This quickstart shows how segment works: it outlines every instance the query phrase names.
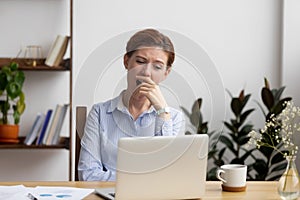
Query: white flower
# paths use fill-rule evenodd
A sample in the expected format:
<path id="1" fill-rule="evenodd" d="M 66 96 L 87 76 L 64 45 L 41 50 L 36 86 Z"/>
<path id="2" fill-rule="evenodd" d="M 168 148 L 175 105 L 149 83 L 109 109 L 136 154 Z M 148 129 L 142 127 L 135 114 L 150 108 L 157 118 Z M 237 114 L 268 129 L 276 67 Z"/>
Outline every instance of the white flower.
<path id="1" fill-rule="evenodd" d="M 300 133 L 300 107 L 294 106 L 293 102 L 285 102 L 286 108 L 276 117 L 273 113 L 270 117 L 270 120 L 266 122 L 264 127 L 258 133 L 254 130 L 249 133 L 250 138 L 248 144 L 250 145 L 254 145 L 258 148 L 261 146 L 265 146 L 273 148 L 281 153 L 285 156 L 296 155 L 299 147 L 295 145 L 293 136 Z M 283 154 L 283 149 L 278 149 L 272 141 L 272 145 L 268 143 L 264 143 L 262 140 L 262 134 L 267 134 L 269 139 L 270 137 L 273 142 L 282 143 L 284 148 L 288 151 L 288 153 L 284 152 Z"/>

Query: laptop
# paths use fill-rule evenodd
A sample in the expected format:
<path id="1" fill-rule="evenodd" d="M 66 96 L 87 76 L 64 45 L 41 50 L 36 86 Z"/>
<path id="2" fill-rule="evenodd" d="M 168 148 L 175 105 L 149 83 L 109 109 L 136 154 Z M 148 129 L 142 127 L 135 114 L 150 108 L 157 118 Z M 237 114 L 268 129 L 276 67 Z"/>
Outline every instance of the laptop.
<path id="1" fill-rule="evenodd" d="M 95 189 L 96 193 L 105 199 L 128 200 L 134 199 L 138 200 L 145 199 L 153 200 L 164 199 L 194 199 L 203 197 L 205 191 L 205 187 L 207 163 L 208 143 L 209 139 L 207 135 L 203 134 L 194 135 L 172 136 L 136 137 L 121 138 L 118 143 L 118 147 L 116 184 L 116 188 L 99 188 Z"/>

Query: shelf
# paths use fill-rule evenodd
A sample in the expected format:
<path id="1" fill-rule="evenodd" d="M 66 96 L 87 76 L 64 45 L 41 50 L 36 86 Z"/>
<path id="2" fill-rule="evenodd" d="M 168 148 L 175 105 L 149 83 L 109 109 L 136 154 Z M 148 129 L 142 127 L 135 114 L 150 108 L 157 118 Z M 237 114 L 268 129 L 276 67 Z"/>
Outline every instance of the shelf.
<path id="1" fill-rule="evenodd" d="M 26 63 L 27 59 L 23 59 L 7 58 L 0 58 L 0 67 L 2 67 L 9 64 L 11 62 L 17 62 L 19 65 L 19 69 L 25 71 L 69 71 L 71 70 L 67 67 L 65 66 L 70 66 L 69 59 L 64 60 L 61 64 L 63 66 L 54 67 L 50 67 L 46 65 L 43 64 L 35 66 L 30 66 L 26 65 Z M 45 61 L 45 59 L 40 59 L 39 61 L 42 63 L 46 62 Z"/>
<path id="2" fill-rule="evenodd" d="M 67 137 L 61 137 L 60 139 L 60 143 L 57 145 L 25 145 L 23 142 L 25 138 L 26 137 L 21 137 L 19 138 L 20 142 L 17 144 L 10 144 L 0 143 L 0 150 L 3 149 L 69 149 L 69 138 Z"/>

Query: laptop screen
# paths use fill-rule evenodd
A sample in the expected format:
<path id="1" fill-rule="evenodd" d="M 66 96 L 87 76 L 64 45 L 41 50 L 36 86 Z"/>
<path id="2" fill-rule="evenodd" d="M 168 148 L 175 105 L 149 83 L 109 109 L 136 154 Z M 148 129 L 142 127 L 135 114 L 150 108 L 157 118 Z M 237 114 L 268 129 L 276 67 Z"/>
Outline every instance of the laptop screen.
<path id="1" fill-rule="evenodd" d="M 120 138 L 118 146 L 117 175 L 116 190 L 116 199 L 178 199 L 199 198 L 205 193 L 205 186 L 207 162 L 208 142 L 208 136 L 204 134 L 199 135 L 171 136 L 140 137 L 128 138 Z"/>

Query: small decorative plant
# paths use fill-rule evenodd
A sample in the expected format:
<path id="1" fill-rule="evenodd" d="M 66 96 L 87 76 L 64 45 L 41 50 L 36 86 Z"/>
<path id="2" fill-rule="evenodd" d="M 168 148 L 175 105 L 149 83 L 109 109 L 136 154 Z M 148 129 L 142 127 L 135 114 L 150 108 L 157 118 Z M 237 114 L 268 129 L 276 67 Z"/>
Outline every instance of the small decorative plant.
<path id="1" fill-rule="evenodd" d="M 273 148 L 269 148 L 273 146 L 279 147 L 281 141 L 277 138 L 276 132 L 280 127 L 280 122 L 278 121 L 276 122 L 272 122 L 277 124 L 277 126 L 266 126 L 258 131 L 259 135 L 255 135 L 252 131 L 252 137 L 258 136 L 262 137 L 260 141 L 262 145 L 258 149 L 262 156 L 255 158 L 255 162 L 252 168 L 257 172 L 255 176 L 255 180 L 278 180 L 286 166 L 286 164 L 284 156 Z M 281 97 L 284 91 L 285 87 L 275 88 L 271 88 L 269 82 L 265 77 L 264 82 L 264 86 L 261 90 L 261 98 L 265 108 L 264 108 L 258 103 L 265 118 L 265 123 L 266 125 L 275 120 L 282 112 L 287 105 L 285 102 L 291 101 L 292 97 Z M 253 142 L 253 140 L 250 141 Z"/>
<path id="2" fill-rule="evenodd" d="M 11 124 L 13 123 L 9 121 L 9 116 L 11 113 L 14 120 L 13 124 L 19 124 L 21 114 L 24 112 L 25 108 L 25 96 L 22 90 L 24 81 L 25 80 L 25 76 L 23 71 L 18 70 L 18 64 L 14 62 L 13 62 L 6 66 L 3 66 L 0 72 L 0 97 L 1 95 L 0 104 L 0 111 L 1 113 L 0 124 Z M 12 109 L 12 113 L 10 112 Z"/>
<path id="3" fill-rule="evenodd" d="M 283 103 L 284 108 L 281 113 L 276 116 L 275 114 L 270 115 L 269 120 L 266 121 L 264 128 L 259 131 L 260 132 L 252 131 L 249 133 L 250 137 L 249 144 L 254 145 L 258 148 L 264 147 L 272 149 L 277 152 L 280 157 L 277 156 L 277 160 L 282 157 L 286 159 L 287 163 L 285 171 L 282 175 L 279 174 L 280 178 L 278 184 L 278 192 L 282 199 L 297 199 L 300 192 L 299 182 L 300 181 L 297 169 L 295 163 L 296 156 L 298 151 L 298 147 L 295 143 L 295 135 L 300 134 L 300 107 L 295 107 L 292 101 L 288 101 Z M 273 167 L 276 168 L 283 166 L 280 162 L 279 164 Z M 270 142 L 266 142 L 263 138 L 268 137 Z"/>

